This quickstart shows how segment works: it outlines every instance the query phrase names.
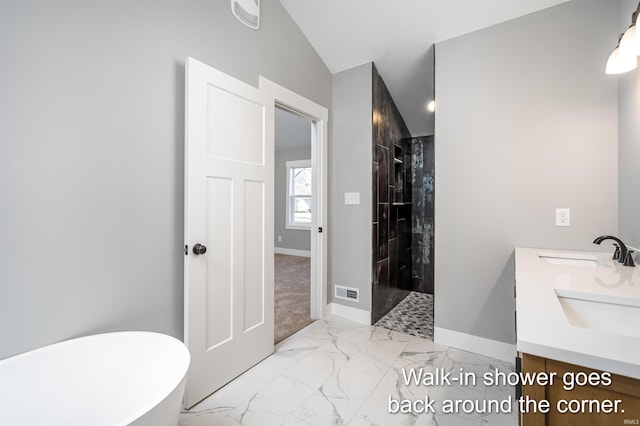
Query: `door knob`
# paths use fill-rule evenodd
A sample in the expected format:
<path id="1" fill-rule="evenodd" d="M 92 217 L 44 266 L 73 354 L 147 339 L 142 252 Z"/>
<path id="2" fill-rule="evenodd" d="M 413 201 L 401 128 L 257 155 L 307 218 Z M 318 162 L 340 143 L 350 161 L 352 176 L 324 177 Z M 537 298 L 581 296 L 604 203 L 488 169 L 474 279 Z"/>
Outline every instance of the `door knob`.
<path id="1" fill-rule="evenodd" d="M 207 249 L 206 246 L 196 243 L 193 247 L 193 253 L 196 255 L 200 255 L 205 254 Z"/>

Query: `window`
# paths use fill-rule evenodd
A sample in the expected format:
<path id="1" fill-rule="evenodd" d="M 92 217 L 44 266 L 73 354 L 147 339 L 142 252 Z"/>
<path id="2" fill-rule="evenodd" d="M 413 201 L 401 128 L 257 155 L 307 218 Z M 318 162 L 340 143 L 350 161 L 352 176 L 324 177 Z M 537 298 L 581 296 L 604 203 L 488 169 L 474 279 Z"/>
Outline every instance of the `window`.
<path id="1" fill-rule="evenodd" d="M 286 211 L 287 217 L 286 224 L 286 228 L 291 229 L 295 229 L 310 230 L 311 226 L 312 208 L 312 172 L 310 160 L 301 160 L 297 161 L 286 161 L 287 177 L 287 202 Z"/>

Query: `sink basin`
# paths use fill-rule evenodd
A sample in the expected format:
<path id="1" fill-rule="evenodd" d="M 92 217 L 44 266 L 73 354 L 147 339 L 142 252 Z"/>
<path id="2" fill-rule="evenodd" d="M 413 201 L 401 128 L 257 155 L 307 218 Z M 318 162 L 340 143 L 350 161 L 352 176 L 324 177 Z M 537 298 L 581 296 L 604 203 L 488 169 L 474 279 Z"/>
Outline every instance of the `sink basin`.
<path id="1" fill-rule="evenodd" d="M 598 263 L 597 259 L 595 255 L 566 253 L 546 252 L 538 253 L 540 259 L 552 264 L 574 266 L 597 267 Z"/>
<path id="2" fill-rule="evenodd" d="M 576 294 L 556 290 L 556 295 L 570 324 L 579 327 L 615 334 L 640 338 L 640 300 L 634 299 L 625 300 L 621 298 L 613 302 L 597 300 L 597 296 Z"/>

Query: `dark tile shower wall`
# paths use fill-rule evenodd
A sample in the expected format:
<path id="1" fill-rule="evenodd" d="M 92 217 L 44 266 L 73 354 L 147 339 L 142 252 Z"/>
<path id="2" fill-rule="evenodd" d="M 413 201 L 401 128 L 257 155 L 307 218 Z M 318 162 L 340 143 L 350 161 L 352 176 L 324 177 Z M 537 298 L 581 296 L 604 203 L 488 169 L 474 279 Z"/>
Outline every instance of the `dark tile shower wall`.
<path id="1" fill-rule="evenodd" d="M 434 149 L 434 136 L 429 136 L 412 138 L 412 162 L 411 173 L 413 206 L 411 216 L 412 250 L 412 290 L 432 294 L 434 293 L 434 178 L 435 172 Z"/>
<path id="2" fill-rule="evenodd" d="M 399 303 L 412 289 L 412 184 L 412 155 L 410 134 L 387 89 L 375 66 L 373 66 L 373 103 L 372 107 L 373 115 L 373 173 L 372 278 L 372 324 L 377 321 Z"/>

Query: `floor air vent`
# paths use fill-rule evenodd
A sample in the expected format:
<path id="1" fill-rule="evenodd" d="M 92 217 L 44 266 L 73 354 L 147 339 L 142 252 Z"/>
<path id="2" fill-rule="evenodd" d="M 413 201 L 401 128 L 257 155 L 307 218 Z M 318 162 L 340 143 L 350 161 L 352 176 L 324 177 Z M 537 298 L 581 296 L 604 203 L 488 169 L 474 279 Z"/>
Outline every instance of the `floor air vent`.
<path id="1" fill-rule="evenodd" d="M 335 290 L 335 298 L 353 301 L 358 303 L 359 299 L 359 289 L 336 285 L 334 286 Z"/>

